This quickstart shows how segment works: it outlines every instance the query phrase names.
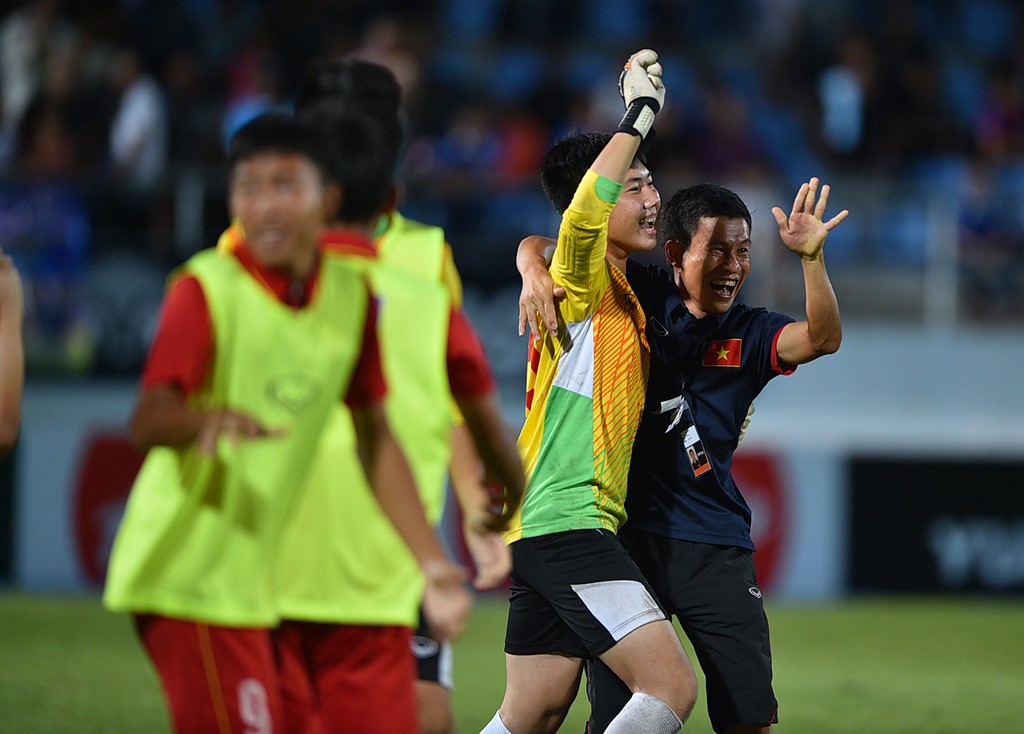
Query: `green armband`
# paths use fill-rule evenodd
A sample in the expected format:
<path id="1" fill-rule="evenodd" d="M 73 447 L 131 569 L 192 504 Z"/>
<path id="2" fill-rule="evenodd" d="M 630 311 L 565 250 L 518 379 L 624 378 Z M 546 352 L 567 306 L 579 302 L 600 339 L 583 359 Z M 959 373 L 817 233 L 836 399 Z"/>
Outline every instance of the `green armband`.
<path id="1" fill-rule="evenodd" d="M 615 204 L 619 197 L 623 188 L 623 184 L 600 175 L 598 175 L 595 185 L 595 191 L 599 198 L 606 203 Z"/>

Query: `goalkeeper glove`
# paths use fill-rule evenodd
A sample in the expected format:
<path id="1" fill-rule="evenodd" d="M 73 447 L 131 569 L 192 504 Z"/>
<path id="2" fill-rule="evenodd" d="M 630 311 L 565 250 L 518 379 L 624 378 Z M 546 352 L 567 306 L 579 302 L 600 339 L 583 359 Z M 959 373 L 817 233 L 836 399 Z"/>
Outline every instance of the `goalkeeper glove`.
<path id="1" fill-rule="evenodd" d="M 626 113 L 619 125 L 618 131 L 638 136 L 645 140 L 651 129 L 656 115 L 663 106 L 665 98 L 665 90 L 662 79 L 662 67 L 657 61 L 657 53 L 649 49 L 644 49 L 631 56 L 619 78 L 619 91 L 625 103 Z"/>

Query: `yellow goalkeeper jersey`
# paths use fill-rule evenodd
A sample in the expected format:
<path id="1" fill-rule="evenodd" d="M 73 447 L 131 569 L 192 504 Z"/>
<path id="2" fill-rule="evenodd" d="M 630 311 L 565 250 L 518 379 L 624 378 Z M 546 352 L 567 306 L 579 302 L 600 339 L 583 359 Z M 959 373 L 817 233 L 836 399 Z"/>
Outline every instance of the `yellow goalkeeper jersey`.
<path id="1" fill-rule="evenodd" d="M 531 342 L 528 372 L 526 420 L 518 441 L 527 475 L 527 487 L 519 520 L 506 537 L 509 541 L 575 529 L 604 528 L 616 532 L 625 519 L 626 484 L 633 441 L 643 408 L 650 351 L 644 334 L 645 316 L 623 273 L 607 261 L 607 223 L 622 186 L 588 170 L 562 220 L 556 252 L 550 268 L 555 284 L 565 287 L 568 296 L 558 304 L 562 326 L 558 338 L 544 332 L 538 345 Z"/>

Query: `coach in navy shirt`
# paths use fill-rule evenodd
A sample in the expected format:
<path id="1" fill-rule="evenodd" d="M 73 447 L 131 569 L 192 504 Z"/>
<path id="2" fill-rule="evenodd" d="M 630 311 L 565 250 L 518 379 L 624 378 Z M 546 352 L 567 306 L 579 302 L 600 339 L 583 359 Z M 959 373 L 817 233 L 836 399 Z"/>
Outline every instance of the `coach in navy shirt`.
<path id="1" fill-rule="evenodd" d="M 751 512 L 730 474 L 733 454 L 747 409 L 767 382 L 777 375 L 791 373 L 795 367 L 779 362 L 775 345 L 783 327 L 795 320 L 787 316 L 736 303 L 725 313 L 710 313 L 698 320 L 688 311 L 670 274 L 660 267 L 628 263 L 627 276 L 648 318 L 647 333 L 654 357 L 651 364 L 644 415 L 635 441 L 630 468 L 627 508 L 629 528 L 694 542 L 732 546 L 755 550 L 750 537 Z M 690 425 L 695 425 L 694 442 L 680 451 Z M 692 421 L 689 425 L 680 398 L 684 398 Z"/>
<path id="2" fill-rule="evenodd" d="M 789 216 L 777 206 L 773 210 L 784 245 L 801 258 L 806 296 L 805 321 L 734 302 L 751 268 L 751 218 L 748 208 L 734 192 L 707 183 L 682 189 L 663 207 L 657 229 L 672 271 L 628 262 L 626 275 L 645 312 L 652 355 L 646 407 L 633 448 L 626 506 L 628 518 L 619 535 L 668 611 L 677 617 L 691 642 L 706 676 L 708 711 L 716 733 L 768 732 L 778 718 L 773 689 L 768 625 L 754 569 L 750 531 L 751 512 L 731 475 L 732 457 L 751 403 L 771 379 L 839 348 L 842 332 L 838 305 L 824 266 L 823 248 L 828 232 L 848 216 L 845 210 L 827 222 L 822 221 L 830 189 L 813 178 L 801 187 Z M 547 321 L 553 316 L 550 279 L 540 264 L 540 243 L 527 238 L 517 260 L 525 278 L 520 320 L 536 321 L 535 306 Z M 629 698 L 631 692 L 597 659 L 588 666 L 588 691 L 593 705 L 589 733 L 599 734 Z"/>

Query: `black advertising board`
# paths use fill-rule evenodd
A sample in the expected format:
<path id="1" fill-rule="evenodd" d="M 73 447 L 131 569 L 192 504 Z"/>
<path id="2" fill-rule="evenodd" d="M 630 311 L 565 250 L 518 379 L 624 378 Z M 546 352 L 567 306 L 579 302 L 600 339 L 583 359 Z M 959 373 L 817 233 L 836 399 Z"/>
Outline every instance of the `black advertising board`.
<path id="1" fill-rule="evenodd" d="M 911 592 L 970 592 L 1024 594 L 1024 462 L 967 460 L 955 461 L 856 458 L 851 462 L 849 581 L 852 591 Z"/>

